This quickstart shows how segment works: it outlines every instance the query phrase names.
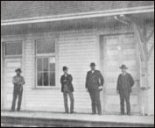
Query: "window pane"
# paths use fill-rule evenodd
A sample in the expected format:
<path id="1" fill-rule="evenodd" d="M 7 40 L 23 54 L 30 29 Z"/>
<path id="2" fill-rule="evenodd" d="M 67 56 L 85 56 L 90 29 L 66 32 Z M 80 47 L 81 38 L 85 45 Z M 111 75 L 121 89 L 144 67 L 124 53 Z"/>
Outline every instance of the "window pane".
<path id="1" fill-rule="evenodd" d="M 38 73 L 38 86 L 42 86 L 43 84 L 43 77 L 42 73 Z"/>
<path id="2" fill-rule="evenodd" d="M 50 72 L 50 86 L 55 86 L 55 72 Z"/>
<path id="3" fill-rule="evenodd" d="M 22 42 L 7 42 L 9 43 L 5 43 L 5 55 L 22 55 Z"/>
<path id="4" fill-rule="evenodd" d="M 50 63 L 50 71 L 53 71 L 54 73 L 55 69 L 55 63 Z"/>
<path id="5" fill-rule="evenodd" d="M 37 53 L 43 54 L 46 53 L 54 53 L 55 51 L 55 42 L 52 40 L 38 40 L 36 41 L 37 49 Z"/>
<path id="6" fill-rule="evenodd" d="M 43 63 L 42 62 L 42 58 L 38 58 L 37 61 L 37 69 L 38 71 L 42 71 L 43 69 L 42 70 Z"/>
<path id="7" fill-rule="evenodd" d="M 44 81 L 43 82 L 44 86 L 49 86 L 49 73 L 47 72 L 45 72 L 43 73 L 44 77 Z"/>
<path id="8" fill-rule="evenodd" d="M 37 68 L 38 76 L 37 80 L 38 82 L 38 86 L 55 86 L 55 57 L 43 57 L 41 58 L 37 58 Z"/>
<path id="9" fill-rule="evenodd" d="M 50 65 L 49 63 L 50 69 L 50 71 L 54 71 L 55 73 L 55 57 L 51 57 L 49 61 Z"/>
<path id="10" fill-rule="evenodd" d="M 48 58 L 43 58 L 43 70 L 44 72 L 49 70 L 49 62 Z"/>

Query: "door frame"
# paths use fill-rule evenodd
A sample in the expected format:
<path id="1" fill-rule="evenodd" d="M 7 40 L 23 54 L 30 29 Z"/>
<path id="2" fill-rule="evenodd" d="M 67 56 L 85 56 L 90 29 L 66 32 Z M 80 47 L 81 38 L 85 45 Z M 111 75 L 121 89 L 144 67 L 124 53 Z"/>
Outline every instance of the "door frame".
<path id="1" fill-rule="evenodd" d="M 6 77 L 5 79 L 6 72 L 5 65 L 6 65 L 6 61 L 12 60 L 21 59 L 21 68 L 22 70 L 23 63 L 24 47 L 25 47 L 24 44 L 23 39 L 20 37 L 17 39 L 16 35 L 12 35 L 14 36 L 6 37 L 5 36 L 1 37 L 1 61 L 2 59 L 1 67 L 2 71 L 1 69 L 1 82 L 2 86 L 1 87 L 1 91 L 3 88 L 3 92 L 1 100 L 2 100 L 1 103 L 2 109 L 6 110 L 5 109 L 5 103 L 6 101 L 4 100 L 6 96 L 6 92 L 5 83 L 6 85 L 5 81 Z M 5 44 L 8 43 L 15 43 L 16 41 L 20 41 L 22 44 L 22 53 L 21 55 L 17 55 L 9 56 L 5 55 Z"/>
<path id="2" fill-rule="evenodd" d="M 15 62 L 19 61 L 21 63 L 21 67 L 20 67 L 22 70 L 22 58 L 20 57 L 13 57 L 9 58 L 5 58 L 4 61 L 4 67 L 3 65 L 4 69 L 4 73 L 3 76 L 4 74 L 3 80 L 4 78 L 3 82 L 4 86 L 3 85 L 3 90 L 4 94 L 3 92 L 3 98 L 6 98 L 7 96 L 7 92 L 6 87 L 7 87 L 6 83 L 6 79 L 7 71 L 6 70 L 7 66 L 6 68 L 7 64 L 7 63 L 11 62 Z M 6 102 L 8 101 L 3 99 L 3 108 L 6 109 L 5 107 L 7 103 Z M 11 106 L 10 107 L 11 109 Z"/>
<path id="3" fill-rule="evenodd" d="M 98 41 L 99 45 L 98 49 L 99 51 L 99 64 L 101 72 L 103 72 L 103 67 L 102 69 L 103 61 L 103 51 L 102 47 L 103 49 L 105 45 L 104 37 L 109 36 L 126 35 L 131 34 L 135 35 L 134 34 L 133 32 L 124 32 L 126 33 L 121 32 L 121 33 L 105 34 L 100 34 L 98 35 L 99 41 L 98 39 L 99 43 Z M 101 100 L 103 101 L 101 101 L 102 105 L 102 108 L 103 112 L 106 112 L 105 102 L 106 98 L 103 97 L 106 97 L 106 90 L 103 88 Z M 137 94 L 132 94 L 135 95 L 138 97 L 138 104 L 137 102 L 138 106 L 138 112 L 140 115 L 140 107 L 141 109 L 140 102 L 140 89 L 138 89 L 137 92 Z M 137 69 L 138 69 L 137 71 L 139 74 L 140 70 L 138 66 L 139 62 L 140 64 L 139 60 L 139 56 L 138 51 L 137 53 L 136 51 L 136 55 Z M 138 74 L 136 81 L 138 85 L 139 88 L 140 84 L 139 86 L 140 82 L 139 84 L 140 78 L 140 77 Z M 135 50 L 137 51 L 138 49 L 136 42 L 135 45 Z M 135 37 L 134 35 L 134 39 L 135 41 Z"/>

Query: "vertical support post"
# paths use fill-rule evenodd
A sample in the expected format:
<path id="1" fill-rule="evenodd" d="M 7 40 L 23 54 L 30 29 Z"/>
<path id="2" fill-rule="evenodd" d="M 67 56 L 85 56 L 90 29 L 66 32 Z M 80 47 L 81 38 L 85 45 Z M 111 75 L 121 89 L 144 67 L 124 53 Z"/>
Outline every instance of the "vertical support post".
<path id="1" fill-rule="evenodd" d="M 5 93 L 4 88 L 4 76 L 3 78 L 4 74 L 4 66 L 3 68 L 4 64 L 3 65 L 4 61 L 3 56 L 4 46 L 2 40 L 1 42 L 1 110 L 3 110 L 4 106 L 4 93 L 5 95 L 4 91 Z"/>
<path id="2" fill-rule="evenodd" d="M 148 109 L 147 111 L 148 105 L 148 91 L 149 87 L 148 78 L 148 64 L 149 58 L 153 48 L 154 48 L 154 44 L 149 51 L 147 46 L 150 39 L 154 32 L 154 28 L 152 31 L 148 36 L 147 38 L 146 25 L 143 21 L 144 24 L 141 26 L 137 24 L 134 20 L 128 17 L 124 16 L 125 20 L 129 22 L 132 26 L 135 34 L 135 36 L 137 40 L 137 44 L 139 48 L 140 56 L 139 55 L 140 59 L 139 58 L 140 62 L 140 85 L 141 93 L 140 91 L 141 103 L 141 109 L 142 107 L 141 111 L 143 115 L 149 114 L 148 113 Z M 143 29 L 143 31 L 140 30 Z"/>
<path id="3" fill-rule="evenodd" d="M 141 59 L 140 66 L 140 86 L 142 89 L 147 88 L 148 88 L 148 77 L 147 79 L 148 73 L 148 68 L 147 70 L 148 62 L 148 56 L 147 58 L 148 54 L 147 47 L 147 43 L 145 41 L 145 35 L 144 33 L 146 32 L 142 33 L 141 33 L 138 27 L 134 22 L 133 24 L 134 31 L 135 33 L 135 37 L 136 37 L 140 52 L 140 61 Z M 145 27 L 144 30 L 145 32 Z"/>
<path id="4" fill-rule="evenodd" d="M 148 90 L 148 56 L 147 58 L 148 54 L 147 45 L 145 37 L 146 37 L 146 29 L 147 28 L 143 27 L 143 32 L 140 31 L 140 25 L 139 27 L 136 23 L 132 23 L 136 39 L 137 39 L 137 44 L 139 48 L 140 56 L 139 55 L 140 59 L 139 58 L 140 62 L 139 61 L 140 65 L 140 90 L 141 88 L 139 100 L 141 101 L 140 104 L 140 110 L 142 115 L 144 115 L 148 113 L 148 103 L 147 105 L 148 100 L 148 96 L 147 92 L 148 94 L 147 88 Z"/>

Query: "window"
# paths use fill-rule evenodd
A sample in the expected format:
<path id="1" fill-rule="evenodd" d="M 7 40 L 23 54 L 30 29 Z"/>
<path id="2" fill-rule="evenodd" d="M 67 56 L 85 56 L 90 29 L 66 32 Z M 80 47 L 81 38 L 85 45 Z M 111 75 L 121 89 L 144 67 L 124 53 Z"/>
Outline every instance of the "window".
<path id="1" fill-rule="evenodd" d="M 37 40 L 37 54 L 44 54 L 55 53 L 55 43 L 50 40 Z"/>
<path id="2" fill-rule="evenodd" d="M 5 45 L 5 56 L 17 56 L 22 55 L 22 42 L 21 41 L 18 41 L 14 42 L 6 42 Z"/>
<path id="3" fill-rule="evenodd" d="M 38 75 L 37 84 L 39 86 L 55 86 L 55 57 L 45 57 L 41 58 L 37 58 L 37 77 Z"/>
<path id="4" fill-rule="evenodd" d="M 53 42 L 49 40 L 37 40 L 36 43 L 36 58 L 37 66 L 36 64 L 37 76 L 37 87 L 50 87 L 55 86 L 55 42 Z"/>

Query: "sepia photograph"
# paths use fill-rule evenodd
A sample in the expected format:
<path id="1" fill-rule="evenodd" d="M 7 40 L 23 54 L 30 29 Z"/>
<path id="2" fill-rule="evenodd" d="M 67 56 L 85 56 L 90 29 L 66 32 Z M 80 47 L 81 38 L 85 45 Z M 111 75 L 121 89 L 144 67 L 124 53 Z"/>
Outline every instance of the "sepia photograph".
<path id="1" fill-rule="evenodd" d="M 1 1 L 1 127 L 154 127 L 154 1 Z"/>

